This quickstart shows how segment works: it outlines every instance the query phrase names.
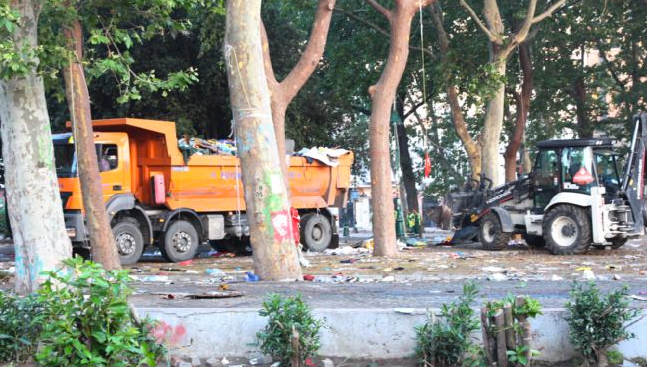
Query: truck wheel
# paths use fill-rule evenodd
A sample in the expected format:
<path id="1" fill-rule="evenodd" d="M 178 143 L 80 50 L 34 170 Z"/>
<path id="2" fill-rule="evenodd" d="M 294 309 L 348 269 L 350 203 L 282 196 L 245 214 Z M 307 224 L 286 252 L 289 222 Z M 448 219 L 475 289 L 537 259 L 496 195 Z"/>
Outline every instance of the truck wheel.
<path id="1" fill-rule="evenodd" d="M 524 234 L 524 239 L 527 245 L 531 247 L 539 248 L 545 246 L 545 241 L 543 237 L 541 236 L 536 235 Z"/>
<path id="2" fill-rule="evenodd" d="M 559 205 L 548 212 L 544 218 L 543 225 L 543 231 L 546 244 L 548 248 L 553 254 L 560 255 L 564 255 L 577 254 L 585 252 L 591 244 L 592 240 L 591 224 L 589 216 L 586 210 L 572 205 Z"/>
<path id="3" fill-rule="evenodd" d="M 301 221 L 300 232 L 301 242 L 306 246 L 308 250 L 315 252 L 322 252 L 330 246 L 332 239 L 332 227 L 328 218 L 320 214 L 310 213 L 302 216 Z"/>
<path id="4" fill-rule="evenodd" d="M 199 246 L 199 241 L 197 231 L 189 221 L 179 220 L 172 223 L 164 234 L 160 243 L 160 251 L 165 259 L 172 262 L 179 262 L 189 260 L 194 258 Z"/>
<path id="5" fill-rule="evenodd" d="M 123 265 L 128 265 L 135 264 L 141 258 L 144 248 L 144 241 L 142 233 L 137 220 L 133 218 L 124 218 L 115 225 L 112 229 L 121 263 Z"/>
<path id="6" fill-rule="evenodd" d="M 511 235 L 510 233 L 504 233 L 498 216 L 494 212 L 490 212 L 481 219 L 479 235 L 480 240 L 485 250 L 502 250 L 507 246 Z"/>

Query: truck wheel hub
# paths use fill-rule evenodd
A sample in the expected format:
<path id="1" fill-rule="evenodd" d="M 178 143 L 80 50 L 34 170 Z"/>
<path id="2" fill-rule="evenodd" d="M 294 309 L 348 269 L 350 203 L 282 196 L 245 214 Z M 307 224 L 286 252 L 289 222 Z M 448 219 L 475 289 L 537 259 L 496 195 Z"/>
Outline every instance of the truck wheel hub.
<path id="1" fill-rule="evenodd" d="M 135 238 L 131 235 L 127 233 L 123 233 L 118 235 L 116 239 L 117 243 L 118 250 L 121 255 L 130 255 L 135 251 L 136 247 L 136 243 Z"/>
<path id="2" fill-rule="evenodd" d="M 315 226 L 312 231 L 312 238 L 316 241 L 317 241 L 321 240 L 323 233 L 322 229 L 319 226 Z"/>
<path id="3" fill-rule="evenodd" d="M 179 252 L 187 252 L 191 247 L 192 243 L 191 236 L 188 234 L 184 232 L 179 232 L 173 235 L 173 245 L 175 249 Z"/>
<path id="4" fill-rule="evenodd" d="M 555 242 L 560 246 L 570 246 L 575 243 L 578 237 L 578 230 L 576 222 L 572 219 L 568 217 L 560 217 L 555 219 L 551 227 L 552 236 Z"/>

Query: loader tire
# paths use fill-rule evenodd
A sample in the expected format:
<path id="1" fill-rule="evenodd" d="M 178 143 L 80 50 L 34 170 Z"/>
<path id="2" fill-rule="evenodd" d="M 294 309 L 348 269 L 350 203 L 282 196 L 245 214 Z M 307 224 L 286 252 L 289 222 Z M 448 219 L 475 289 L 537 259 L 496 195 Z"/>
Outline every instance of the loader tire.
<path id="1" fill-rule="evenodd" d="M 488 212 L 482 219 L 481 217 L 480 226 L 479 237 L 484 249 L 493 251 L 494 250 L 498 251 L 503 249 L 507 246 L 511 236 L 511 233 L 507 233 L 503 232 L 500 220 L 497 214 L 493 212 Z"/>
<path id="2" fill-rule="evenodd" d="M 592 242 L 591 220 L 588 210 L 572 205 L 559 205 L 552 209 L 545 215 L 543 223 L 543 233 L 547 248 L 555 255 L 566 255 L 579 254 L 587 251 Z"/>
<path id="3" fill-rule="evenodd" d="M 159 245 L 162 256 L 167 260 L 171 262 L 179 262 L 189 260 L 194 258 L 200 244 L 198 234 L 195 228 L 189 221 L 179 220 L 172 223 L 163 235 Z"/>

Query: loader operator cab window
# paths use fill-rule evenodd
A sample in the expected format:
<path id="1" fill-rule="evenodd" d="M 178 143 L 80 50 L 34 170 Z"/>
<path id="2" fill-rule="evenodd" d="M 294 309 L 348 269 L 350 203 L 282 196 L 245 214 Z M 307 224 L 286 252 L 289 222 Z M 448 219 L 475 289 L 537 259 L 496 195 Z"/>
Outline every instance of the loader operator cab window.
<path id="1" fill-rule="evenodd" d="M 594 171 L 592 165 L 592 149 L 589 147 L 567 147 L 562 149 L 561 154 L 562 180 L 563 190 L 571 192 L 577 192 L 586 194 L 590 194 L 591 184 L 595 182 L 594 175 Z"/>
<path id="2" fill-rule="evenodd" d="M 533 180 L 534 192 L 534 207 L 541 212 L 547 205 L 550 201 L 559 191 L 559 163 L 557 153 L 555 150 L 540 150 L 537 157 L 532 182 Z"/>
<path id="3" fill-rule="evenodd" d="M 602 149 L 594 150 L 596 169 L 599 184 L 604 186 L 607 194 L 606 197 L 613 198 L 617 197 L 617 195 L 620 189 L 620 178 L 618 168 L 618 162 L 619 153 L 610 150 Z"/>

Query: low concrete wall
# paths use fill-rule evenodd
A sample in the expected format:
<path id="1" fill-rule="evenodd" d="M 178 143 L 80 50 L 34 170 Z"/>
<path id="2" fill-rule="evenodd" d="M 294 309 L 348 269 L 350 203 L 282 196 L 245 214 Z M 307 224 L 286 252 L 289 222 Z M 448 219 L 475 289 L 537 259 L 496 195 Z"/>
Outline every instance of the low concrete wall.
<path id="1" fill-rule="evenodd" d="M 322 332 L 320 355 L 324 356 L 358 358 L 400 358 L 412 356 L 415 345 L 415 327 L 425 322 L 428 310 L 420 309 L 315 309 L 314 314 L 325 321 L 326 328 Z M 160 321 L 158 334 L 164 334 L 173 346 L 182 347 L 183 352 L 200 357 L 227 356 L 242 357 L 258 353 L 258 348 L 254 345 L 256 333 L 264 327 L 266 320 L 258 315 L 258 309 L 180 308 L 138 308 L 140 313 Z M 561 361 L 569 359 L 576 354 L 568 340 L 568 326 L 564 318 L 566 312 L 562 309 L 544 309 L 544 315 L 532 320 L 533 340 L 533 348 L 543 352 L 537 359 L 547 361 Z M 630 331 L 636 334 L 636 338 L 619 344 L 618 349 L 626 358 L 647 357 L 647 317 L 631 327 Z"/>

